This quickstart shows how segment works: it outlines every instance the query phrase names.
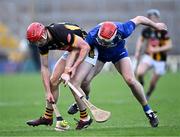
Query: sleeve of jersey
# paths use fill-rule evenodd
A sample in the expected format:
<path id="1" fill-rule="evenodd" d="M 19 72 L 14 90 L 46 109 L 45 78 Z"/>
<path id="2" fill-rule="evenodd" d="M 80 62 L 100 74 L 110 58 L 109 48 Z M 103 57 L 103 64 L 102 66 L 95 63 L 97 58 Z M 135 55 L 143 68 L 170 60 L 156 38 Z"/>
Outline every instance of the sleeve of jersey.
<path id="1" fill-rule="evenodd" d="M 123 26 L 122 32 L 123 36 L 121 37 L 125 38 L 129 37 L 135 29 L 136 26 L 134 22 L 130 21 L 127 22 L 121 25 Z"/>
<path id="2" fill-rule="evenodd" d="M 165 40 L 169 40 L 170 38 L 168 31 L 162 31 L 163 35 L 163 39 Z"/>
<path id="3" fill-rule="evenodd" d="M 71 47 L 76 47 L 77 46 L 77 42 L 78 36 L 76 35 L 72 35 L 71 38 L 72 42 L 71 43 L 73 44 L 69 44 L 73 46 Z"/>
<path id="4" fill-rule="evenodd" d="M 43 47 L 38 47 L 39 53 L 42 55 L 47 55 L 49 51 L 49 50 Z"/>
<path id="5" fill-rule="evenodd" d="M 72 35 L 74 34 L 70 31 L 66 30 L 63 31 L 58 34 L 58 38 L 59 37 L 61 42 L 62 42 L 66 45 L 72 46 L 74 43 L 75 39 L 75 35 Z"/>
<path id="6" fill-rule="evenodd" d="M 86 42 L 92 47 L 93 47 L 93 39 L 91 35 L 90 34 L 89 32 L 85 39 Z"/>

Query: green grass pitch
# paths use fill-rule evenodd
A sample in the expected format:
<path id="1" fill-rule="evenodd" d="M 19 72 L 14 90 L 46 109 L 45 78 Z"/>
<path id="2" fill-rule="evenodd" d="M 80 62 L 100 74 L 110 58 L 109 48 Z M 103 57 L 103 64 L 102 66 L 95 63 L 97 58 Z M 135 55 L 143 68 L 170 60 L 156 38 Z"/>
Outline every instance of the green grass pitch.
<path id="1" fill-rule="evenodd" d="M 148 137 L 157 136 L 180 136 L 180 73 L 174 73 L 176 74 L 169 73 L 162 77 L 159 82 L 156 90 L 149 102 L 152 108 L 158 112 L 160 123 L 158 128 L 151 128 L 148 121 L 143 112 L 141 107 L 135 99 L 125 83 L 117 73 L 102 73 L 93 80 L 90 99 L 92 103 L 101 108 L 112 112 L 111 118 L 106 123 L 97 123 L 94 121 L 92 125 L 86 129 L 81 131 L 75 131 L 76 122 L 72 119 L 79 117 L 79 113 L 73 116 L 67 114 L 67 109 L 72 102 L 73 104 L 73 98 L 69 89 L 61 86 L 61 95 L 58 103 L 58 107 L 65 119 L 69 122 L 71 129 L 66 132 L 58 132 L 54 130 L 55 124 L 55 119 L 52 127 L 48 126 L 30 127 L 26 125 L 26 120 L 37 118 L 43 114 L 45 105 L 44 100 L 44 92 L 40 74 L 28 74 L 0 75 L 0 136 L 32 136 L 36 137 L 41 136 L 55 136 L 59 137 L 66 136 L 98 137 L 101 136 L 106 137 L 121 136 L 125 137 L 130 136 L 150 136 Z M 148 82 L 150 77 L 145 77 Z M 146 82 L 146 89 L 148 83 Z"/>

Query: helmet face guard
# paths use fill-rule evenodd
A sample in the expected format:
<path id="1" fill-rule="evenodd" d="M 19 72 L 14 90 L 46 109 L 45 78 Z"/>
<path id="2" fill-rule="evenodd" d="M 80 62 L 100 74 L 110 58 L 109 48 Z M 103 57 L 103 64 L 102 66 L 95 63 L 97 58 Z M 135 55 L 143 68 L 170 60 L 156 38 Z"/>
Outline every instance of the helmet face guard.
<path id="1" fill-rule="evenodd" d="M 98 43 L 99 44 L 103 46 L 106 46 L 114 44 L 113 40 L 111 41 L 107 41 L 98 37 L 96 39 Z"/>

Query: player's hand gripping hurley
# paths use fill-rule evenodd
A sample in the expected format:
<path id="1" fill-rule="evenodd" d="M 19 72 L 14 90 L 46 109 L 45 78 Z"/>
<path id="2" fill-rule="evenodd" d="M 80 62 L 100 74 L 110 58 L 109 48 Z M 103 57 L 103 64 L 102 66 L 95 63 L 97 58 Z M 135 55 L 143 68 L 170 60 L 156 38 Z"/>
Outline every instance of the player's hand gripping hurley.
<path id="1" fill-rule="evenodd" d="M 95 106 L 82 95 L 81 92 L 68 81 L 67 83 L 69 87 L 73 90 L 76 95 L 77 93 L 77 95 L 85 104 L 89 109 L 91 112 L 93 116 L 97 123 L 98 122 L 103 122 L 107 121 L 110 117 L 111 116 L 111 112 L 103 110 L 99 108 L 98 108 Z"/>

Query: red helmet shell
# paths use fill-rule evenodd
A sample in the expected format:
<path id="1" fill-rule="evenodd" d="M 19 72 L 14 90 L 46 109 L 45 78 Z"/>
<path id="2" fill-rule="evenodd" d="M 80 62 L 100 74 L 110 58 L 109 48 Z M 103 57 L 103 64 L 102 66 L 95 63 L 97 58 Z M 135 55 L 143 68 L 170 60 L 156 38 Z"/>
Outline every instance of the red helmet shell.
<path id="1" fill-rule="evenodd" d="M 35 42 L 39 40 L 42 36 L 42 35 L 45 30 L 45 26 L 42 24 L 37 22 L 33 22 L 35 23 L 32 23 L 28 26 L 26 35 L 27 39 L 31 42 Z"/>
<path id="2" fill-rule="evenodd" d="M 103 22 L 100 28 L 98 33 L 98 37 L 107 41 L 109 41 L 113 40 L 117 32 L 117 26 L 112 22 L 106 21 L 108 22 Z"/>

